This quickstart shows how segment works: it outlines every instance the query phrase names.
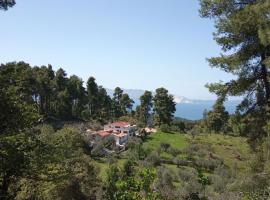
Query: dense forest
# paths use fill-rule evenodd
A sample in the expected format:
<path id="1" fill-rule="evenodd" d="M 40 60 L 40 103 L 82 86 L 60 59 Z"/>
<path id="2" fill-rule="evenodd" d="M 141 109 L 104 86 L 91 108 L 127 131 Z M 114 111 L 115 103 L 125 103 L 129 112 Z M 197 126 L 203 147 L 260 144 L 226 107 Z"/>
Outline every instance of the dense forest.
<path id="1" fill-rule="evenodd" d="M 175 107 L 174 97 L 164 88 L 157 88 L 154 94 L 148 90 L 141 96 L 139 105 L 135 108 L 133 100 L 119 87 L 115 88 L 113 96 L 109 96 L 105 88 L 97 84 L 95 78 L 90 76 L 86 83 L 76 75 L 68 76 L 63 68 L 54 71 L 52 66 L 31 66 L 23 61 L 0 64 L 0 199 L 125 199 L 149 199 L 218 200 L 266 200 L 270 198 L 270 20 L 270 0 L 200 0 L 200 17 L 214 19 L 216 31 L 213 37 L 222 50 L 220 57 L 208 58 L 209 65 L 234 75 L 235 79 L 225 82 L 207 84 L 209 91 L 217 95 L 217 100 L 212 110 L 204 112 L 203 120 L 191 121 L 174 117 Z M 93 148 L 86 134 L 87 130 L 101 130 L 103 125 L 118 120 L 137 125 L 139 134 L 128 141 L 124 149 L 115 148 L 110 138 L 101 141 Z M 224 103 L 230 96 L 240 96 L 243 100 L 231 116 L 224 107 Z M 15 1 L 0 0 L 0 10 L 6 12 L 16 6 Z M 157 129 L 155 133 L 151 134 L 145 131 L 145 127 Z M 111 150 L 109 154 L 100 154 L 104 148 Z"/>

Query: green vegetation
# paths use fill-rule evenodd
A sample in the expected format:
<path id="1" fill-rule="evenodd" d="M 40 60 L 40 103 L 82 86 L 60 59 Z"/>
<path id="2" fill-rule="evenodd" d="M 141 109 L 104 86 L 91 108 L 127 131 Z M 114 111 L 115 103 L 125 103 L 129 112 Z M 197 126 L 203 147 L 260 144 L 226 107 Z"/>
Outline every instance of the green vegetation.
<path id="1" fill-rule="evenodd" d="M 186 135 L 177 133 L 168 133 L 160 132 L 159 130 L 159 132 L 152 134 L 148 137 L 146 141 L 143 145 L 146 149 L 153 150 L 155 150 L 159 147 L 161 143 L 166 143 L 173 147 L 173 148 L 182 149 L 186 147 L 187 145 L 187 139 Z"/>
<path id="2" fill-rule="evenodd" d="M 224 161 L 225 165 L 229 167 L 233 170 L 238 170 L 238 173 L 242 173 L 242 175 L 248 171 L 249 160 L 251 156 L 251 150 L 247 142 L 247 138 L 229 136 L 217 134 L 212 134 L 210 135 L 200 135 L 198 136 L 194 139 L 189 138 L 189 141 L 192 141 L 192 143 L 199 144 L 203 144 L 208 146 L 211 147 L 214 154 L 214 156 L 216 156 Z M 236 167 L 238 169 L 232 169 Z"/>
<path id="3" fill-rule="evenodd" d="M 140 123 L 144 126 L 146 126 L 150 123 L 149 122 L 151 115 L 150 111 L 151 111 L 153 104 L 152 102 L 153 98 L 152 93 L 149 91 L 145 91 L 145 92 L 140 98 L 140 104 L 136 109 L 136 117 Z"/>
<path id="4" fill-rule="evenodd" d="M 173 114 L 174 114 L 176 110 L 175 105 L 174 98 L 173 96 L 168 94 L 168 90 L 167 90 L 164 88 L 159 88 L 157 89 L 156 90 L 156 94 L 154 98 L 153 97 L 154 111 L 154 117 L 155 125 L 159 126 L 163 124 L 167 124 L 169 125 L 173 120 Z"/>
<path id="5" fill-rule="evenodd" d="M 214 40 L 221 46 L 222 50 L 221 56 L 208 59 L 210 65 L 220 69 L 235 76 L 235 79 L 228 82 L 210 84 L 207 86 L 211 92 L 216 94 L 218 98 L 217 104 L 221 104 L 226 100 L 228 96 L 243 96 L 243 102 L 238 106 L 238 110 L 242 113 L 241 117 L 245 124 L 244 128 L 252 143 L 258 139 L 263 139 L 267 134 L 263 128 L 266 124 L 269 118 L 267 110 L 270 105 L 269 54 L 269 50 L 270 42 L 269 37 L 270 33 L 269 24 L 269 13 L 270 5 L 268 0 L 256 1 L 251 0 L 245 1 L 240 1 L 200 0 L 201 6 L 200 13 L 202 17 L 214 19 L 216 28 Z M 215 116 L 211 115 L 214 119 L 209 121 L 214 121 L 215 130 L 219 130 L 222 125 L 220 123 L 226 121 L 226 118 L 220 119 L 217 114 L 222 115 L 226 114 L 220 109 L 218 109 L 223 112 L 216 112 Z"/>
<path id="6" fill-rule="evenodd" d="M 209 90 L 219 96 L 211 111 L 206 111 L 202 120 L 192 122 L 185 120 L 174 119 L 175 105 L 173 98 L 165 88 L 158 88 L 154 97 L 148 90 L 140 99 L 141 103 L 134 112 L 132 109 L 134 101 L 117 86 L 112 97 L 108 95 L 105 89 L 97 84 L 94 77 L 89 78 L 85 88 L 81 79 L 74 75 L 69 77 L 62 68 L 54 72 L 51 65 L 32 67 L 23 61 L 1 64 L 0 71 L 0 199 L 81 199 L 137 200 L 162 199 L 170 200 L 183 199 L 201 200 L 222 199 L 238 200 L 269 199 L 270 195 L 270 77 L 269 69 L 270 63 L 270 24 L 269 16 L 270 4 L 269 0 L 225 0 L 201 0 L 200 16 L 214 19 L 216 29 L 215 40 L 222 48 L 222 56 L 209 59 L 210 65 L 221 69 L 234 75 L 236 79 L 228 82 L 208 85 Z M 116 147 L 112 137 L 100 140 L 95 147 L 85 134 L 87 127 L 98 131 L 103 124 L 117 119 L 127 120 L 139 125 L 138 136 L 130 139 L 124 148 Z M 244 100 L 238 107 L 236 113 L 230 116 L 223 104 L 229 96 L 243 96 Z M 0 1 L 0 9 L 6 10 L 14 5 L 16 1 Z M 156 126 L 159 132 L 148 134 L 144 126 Z M 101 153 L 110 145 L 116 148 L 106 153 Z"/>

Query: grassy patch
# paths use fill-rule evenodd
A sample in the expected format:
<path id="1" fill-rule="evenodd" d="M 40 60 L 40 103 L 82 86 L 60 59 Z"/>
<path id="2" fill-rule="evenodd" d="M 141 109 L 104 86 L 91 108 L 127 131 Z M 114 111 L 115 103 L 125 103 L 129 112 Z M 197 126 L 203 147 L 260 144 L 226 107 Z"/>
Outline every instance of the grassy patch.
<path id="1" fill-rule="evenodd" d="M 146 149 L 150 150 L 154 150 L 160 147 L 160 143 L 164 142 L 169 144 L 173 147 L 175 148 L 182 149 L 186 147 L 187 145 L 186 135 L 177 133 L 170 133 L 158 132 L 150 135 L 146 142 L 143 144 Z"/>

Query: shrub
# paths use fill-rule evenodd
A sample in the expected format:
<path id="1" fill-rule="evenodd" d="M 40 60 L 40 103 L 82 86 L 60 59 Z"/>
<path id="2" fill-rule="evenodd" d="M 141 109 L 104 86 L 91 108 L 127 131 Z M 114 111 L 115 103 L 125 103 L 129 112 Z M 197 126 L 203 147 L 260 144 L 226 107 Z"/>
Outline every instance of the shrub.
<path id="1" fill-rule="evenodd" d="M 157 178 L 155 182 L 155 187 L 161 195 L 162 199 L 175 199 L 176 196 L 175 192 L 175 188 L 173 184 L 174 179 L 173 174 L 171 171 L 164 167 L 159 167 L 157 171 Z"/>
<path id="2" fill-rule="evenodd" d="M 90 114 L 89 110 L 83 110 L 81 114 L 81 117 L 85 120 L 89 120 L 91 118 L 91 114 Z"/>
<path id="3" fill-rule="evenodd" d="M 106 160 L 109 165 L 113 165 L 113 164 L 117 163 L 117 156 L 114 154 L 110 154 L 107 156 L 107 160 Z"/>
<path id="4" fill-rule="evenodd" d="M 145 161 L 149 164 L 153 166 L 157 166 L 160 165 L 160 158 L 156 152 L 151 153 L 149 156 L 146 157 Z"/>
<path id="5" fill-rule="evenodd" d="M 180 194 L 178 195 L 182 198 L 179 199 L 185 199 L 190 200 L 188 199 L 197 200 L 201 199 L 200 196 L 201 193 L 203 189 L 202 185 L 198 182 L 197 177 L 192 178 L 183 184 L 185 185 L 182 187 L 181 188 L 179 192 Z"/>
<path id="6" fill-rule="evenodd" d="M 167 154 L 168 153 L 175 157 L 181 153 L 181 151 L 175 148 L 171 147 L 170 146 L 167 150 Z"/>
<path id="7" fill-rule="evenodd" d="M 169 143 L 161 142 L 160 145 L 161 149 L 166 152 L 167 152 L 168 148 L 169 150 L 170 144 Z"/>
<path id="8" fill-rule="evenodd" d="M 191 170 L 186 169 L 184 170 L 179 170 L 178 175 L 180 180 L 185 182 L 189 182 L 190 180 L 198 178 L 197 177 L 197 171 L 194 169 L 189 169 Z"/>
<path id="9" fill-rule="evenodd" d="M 123 167 L 124 171 L 124 175 L 128 177 L 132 175 L 133 169 L 133 165 L 134 165 L 133 161 L 129 160 L 127 160 L 126 162 L 125 160 Z"/>
<path id="10" fill-rule="evenodd" d="M 91 155 L 95 157 L 99 157 L 104 155 L 103 148 L 104 148 L 102 144 L 100 143 L 98 143 L 98 144 L 94 146 L 94 147 L 91 151 Z"/>
<path id="11" fill-rule="evenodd" d="M 224 179 L 230 179 L 232 176 L 230 169 L 223 165 L 220 165 L 215 169 L 214 174 L 215 174 L 223 178 Z"/>
<path id="12" fill-rule="evenodd" d="M 171 130 L 170 126 L 166 124 L 162 124 L 160 127 L 160 131 L 164 132 L 165 133 L 170 133 L 171 131 Z"/>
<path id="13" fill-rule="evenodd" d="M 89 128 L 93 130 L 93 131 L 97 131 L 103 129 L 103 127 L 100 122 L 94 121 L 92 121 L 87 124 Z"/>
<path id="14" fill-rule="evenodd" d="M 199 149 L 196 154 L 200 157 L 200 158 L 205 157 L 207 156 L 209 152 L 204 149 Z"/>
<path id="15" fill-rule="evenodd" d="M 196 159 L 195 164 L 198 168 L 202 168 L 210 171 L 214 171 L 220 164 L 221 166 L 221 161 L 219 160 L 208 160 L 200 158 L 200 159 L 197 160 Z"/>
<path id="16" fill-rule="evenodd" d="M 219 193 L 223 193 L 226 189 L 226 181 L 221 177 L 217 175 L 213 175 L 209 176 L 209 178 L 212 184 L 212 186 L 215 192 Z"/>
<path id="17" fill-rule="evenodd" d="M 172 161 L 173 164 L 177 165 L 178 169 L 180 166 L 188 166 L 189 164 L 189 162 L 185 160 L 181 160 L 177 158 L 174 158 Z"/>

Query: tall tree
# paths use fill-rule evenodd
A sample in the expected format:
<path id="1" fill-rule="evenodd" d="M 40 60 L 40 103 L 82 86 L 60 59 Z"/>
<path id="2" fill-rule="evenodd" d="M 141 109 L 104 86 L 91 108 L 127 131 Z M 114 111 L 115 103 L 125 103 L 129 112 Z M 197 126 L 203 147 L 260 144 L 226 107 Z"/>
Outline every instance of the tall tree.
<path id="1" fill-rule="evenodd" d="M 208 59 L 211 66 L 219 68 L 224 71 L 232 74 L 237 78 L 226 83 L 218 83 L 208 85 L 209 89 L 223 99 L 227 96 L 244 96 L 244 100 L 239 107 L 242 113 L 246 113 L 250 117 L 260 118 L 266 122 L 264 107 L 269 104 L 270 96 L 270 81 L 269 77 L 270 57 L 270 23 L 269 16 L 270 4 L 268 0 L 200 0 L 201 6 L 200 12 L 202 17 L 210 18 L 215 20 L 216 31 L 214 35 L 214 39 L 222 48 L 222 52 L 221 56 Z M 256 131 L 260 133 L 257 137 L 261 137 L 264 133 L 259 126 Z"/>
<path id="2" fill-rule="evenodd" d="M 84 104 L 86 101 L 86 92 L 84 87 L 83 86 L 83 81 L 78 76 L 74 75 L 70 77 L 68 83 L 68 87 L 71 98 L 72 104 L 72 113 L 73 117 L 78 118 L 82 117 L 81 116 L 81 114 L 84 108 Z"/>
<path id="3" fill-rule="evenodd" d="M 126 115 L 132 111 L 132 109 L 134 102 L 129 96 L 128 94 L 123 94 L 120 100 L 121 113 L 124 115 Z"/>
<path id="4" fill-rule="evenodd" d="M 88 103 L 88 107 L 90 116 L 93 118 L 95 117 L 97 113 L 98 101 L 98 86 L 96 82 L 94 77 L 90 77 L 87 82 L 87 89 Z"/>
<path id="5" fill-rule="evenodd" d="M 116 118 L 118 118 L 122 116 L 123 114 L 121 109 L 121 105 L 120 102 L 123 95 L 123 91 L 120 87 L 116 87 L 114 91 L 113 98 L 113 116 Z"/>
<path id="6" fill-rule="evenodd" d="M 176 110 L 174 99 L 174 97 L 173 96 L 168 94 L 168 90 L 167 90 L 164 88 L 159 88 L 157 89 L 156 90 L 156 94 L 153 99 L 154 103 L 154 116 L 155 124 L 159 126 L 163 124 L 169 124 L 171 123 L 173 119 L 173 115 Z"/>
<path id="7" fill-rule="evenodd" d="M 226 111 L 222 101 L 218 100 L 213 107 L 213 110 L 207 113 L 207 116 L 206 120 L 208 128 L 211 131 L 213 131 L 217 133 L 221 131 L 226 132 L 226 129 L 228 125 L 229 113 Z"/>
<path id="8" fill-rule="evenodd" d="M 66 89 L 68 81 L 67 76 L 67 75 L 64 69 L 61 68 L 57 70 L 56 73 L 55 78 L 56 90 L 58 91 L 62 91 Z"/>
<path id="9" fill-rule="evenodd" d="M 20 176 L 23 172 L 23 167 L 25 163 L 25 153 L 21 150 L 24 149 L 22 146 L 27 139 L 21 134 L 26 130 L 34 125 L 38 120 L 38 114 L 32 97 L 33 93 L 33 75 L 30 67 L 27 63 L 21 62 L 18 63 L 14 62 L 13 63 L 1 64 L 0 69 L 0 197 L 5 198 L 8 194 L 9 185 L 14 177 Z"/>
<path id="10" fill-rule="evenodd" d="M 40 117 L 36 113 L 36 108 L 34 104 L 33 95 L 33 82 L 34 82 L 30 66 L 23 62 L 15 63 L 14 61 L 13 63 L 1 64 L 0 69 L 0 111 L 0 134 L 13 134 L 32 126 L 31 125 Z"/>
<path id="11" fill-rule="evenodd" d="M 99 86 L 98 89 L 98 110 L 99 118 L 102 119 L 111 119 L 112 105 L 112 101 L 110 97 L 107 93 L 106 89 L 101 86 Z"/>
<path id="12" fill-rule="evenodd" d="M 54 80 L 55 75 L 51 65 L 48 65 L 48 67 L 44 66 L 38 67 L 34 67 L 33 69 L 36 81 L 36 82 L 35 101 L 38 103 L 39 107 L 39 112 L 41 115 L 48 116 L 52 114 L 53 113 L 52 106 L 52 102 L 54 94 L 53 92 L 55 87 Z"/>
<path id="13" fill-rule="evenodd" d="M 153 101 L 153 97 L 151 92 L 149 91 L 145 91 L 143 95 L 140 98 L 140 106 L 138 108 L 137 113 L 138 111 L 137 115 L 139 119 L 139 120 L 143 125 L 147 125 L 149 121 L 149 119 L 151 115 L 150 111 L 151 111 L 153 104 L 152 99 Z"/>
<path id="14" fill-rule="evenodd" d="M 56 96 L 55 103 L 55 107 L 56 115 L 58 118 L 65 119 L 70 119 L 72 116 L 72 104 L 71 95 L 68 89 L 68 80 L 66 72 L 61 68 L 58 70 L 57 71 L 55 77 L 55 83 L 57 95 Z"/>

